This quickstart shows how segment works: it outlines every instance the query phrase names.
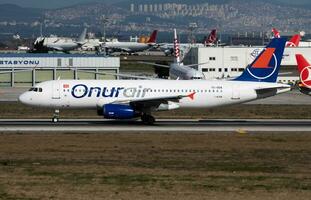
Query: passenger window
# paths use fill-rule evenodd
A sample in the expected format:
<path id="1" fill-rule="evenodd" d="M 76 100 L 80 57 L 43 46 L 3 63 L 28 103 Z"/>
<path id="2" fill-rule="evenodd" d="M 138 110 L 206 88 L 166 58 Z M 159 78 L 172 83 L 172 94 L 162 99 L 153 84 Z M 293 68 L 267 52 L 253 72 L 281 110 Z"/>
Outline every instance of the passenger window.
<path id="1" fill-rule="evenodd" d="M 39 92 L 42 92 L 43 91 L 42 88 L 39 88 Z"/>

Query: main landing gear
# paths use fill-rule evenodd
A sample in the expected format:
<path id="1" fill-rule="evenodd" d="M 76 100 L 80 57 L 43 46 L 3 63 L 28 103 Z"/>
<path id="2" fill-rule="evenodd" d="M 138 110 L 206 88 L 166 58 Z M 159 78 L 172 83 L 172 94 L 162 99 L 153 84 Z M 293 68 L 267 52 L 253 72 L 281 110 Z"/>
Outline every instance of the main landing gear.
<path id="1" fill-rule="evenodd" d="M 55 110 L 53 115 L 52 122 L 55 123 L 59 122 L 59 112 L 61 112 L 57 109 L 58 110 Z"/>
<path id="2" fill-rule="evenodd" d="M 144 124 L 149 125 L 153 125 L 155 122 L 155 118 L 152 116 L 147 114 L 143 114 L 141 117 L 141 119 L 143 123 Z"/>

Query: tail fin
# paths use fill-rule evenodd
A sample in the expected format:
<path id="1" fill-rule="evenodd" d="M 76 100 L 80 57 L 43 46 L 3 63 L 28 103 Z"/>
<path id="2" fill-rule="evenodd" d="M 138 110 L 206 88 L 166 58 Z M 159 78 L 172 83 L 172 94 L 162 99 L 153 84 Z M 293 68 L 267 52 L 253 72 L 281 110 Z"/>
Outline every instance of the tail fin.
<path id="1" fill-rule="evenodd" d="M 214 44 L 216 42 L 217 38 L 217 30 L 215 29 L 214 28 L 206 39 L 205 37 L 204 44 L 206 46 L 210 46 Z"/>
<path id="2" fill-rule="evenodd" d="M 281 37 L 279 32 L 276 28 L 272 28 L 272 31 L 274 35 L 274 38 L 280 38 Z"/>
<path id="3" fill-rule="evenodd" d="M 177 32 L 175 28 L 174 31 L 174 57 L 175 57 L 174 59 L 174 63 L 178 63 L 179 65 L 180 61 L 180 51 L 179 44 L 177 36 Z"/>
<path id="4" fill-rule="evenodd" d="M 156 43 L 157 33 L 159 31 L 155 30 L 154 30 L 150 36 L 150 37 L 147 43 Z"/>
<path id="5" fill-rule="evenodd" d="M 299 43 L 301 39 L 301 38 L 300 34 L 298 34 L 294 35 L 286 44 L 286 47 L 298 47 Z"/>
<path id="6" fill-rule="evenodd" d="M 85 28 L 79 37 L 77 41 L 77 43 L 79 43 L 80 44 L 85 42 L 86 35 L 87 29 Z"/>
<path id="7" fill-rule="evenodd" d="M 298 70 L 300 74 L 300 77 L 301 85 L 305 87 L 311 88 L 311 66 L 308 61 L 304 58 L 304 56 L 300 54 L 296 54 L 296 59 L 298 67 Z"/>
<path id="8" fill-rule="evenodd" d="M 237 81 L 243 81 L 264 82 L 276 82 L 283 55 L 285 46 L 286 40 L 285 38 L 274 38 L 251 64 L 246 68 L 242 74 L 242 75 L 235 79 Z"/>

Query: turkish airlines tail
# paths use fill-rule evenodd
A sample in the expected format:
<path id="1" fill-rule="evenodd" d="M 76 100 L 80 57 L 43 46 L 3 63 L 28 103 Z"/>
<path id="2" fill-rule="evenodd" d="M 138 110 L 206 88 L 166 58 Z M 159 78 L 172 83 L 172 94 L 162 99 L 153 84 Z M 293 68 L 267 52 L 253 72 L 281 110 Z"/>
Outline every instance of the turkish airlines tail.
<path id="1" fill-rule="evenodd" d="M 286 43 L 286 47 L 298 47 L 299 43 L 301 39 L 301 35 L 299 34 L 295 34 L 297 35 L 293 35 L 291 39 Z M 275 28 L 273 28 L 272 31 L 274 35 L 274 38 L 280 38 L 281 36 L 280 37 L 280 32 Z"/>
<path id="2" fill-rule="evenodd" d="M 214 44 L 217 40 L 217 30 L 215 29 L 214 28 L 206 39 L 205 37 L 204 44 L 206 46 L 210 46 L 214 45 Z"/>
<path id="3" fill-rule="evenodd" d="M 310 63 L 305 59 L 303 55 L 299 54 L 296 54 L 296 58 L 298 69 L 300 75 L 299 90 L 303 93 L 309 95 L 311 95 L 311 91 L 310 93 L 311 87 L 311 74 Z"/>
<path id="4" fill-rule="evenodd" d="M 301 38 L 300 34 L 298 34 L 294 35 L 286 44 L 286 47 L 298 47 L 299 43 L 301 39 Z"/>
<path id="5" fill-rule="evenodd" d="M 274 38 L 280 38 L 280 33 L 279 32 L 276 28 L 272 28 L 272 31 L 274 35 Z"/>

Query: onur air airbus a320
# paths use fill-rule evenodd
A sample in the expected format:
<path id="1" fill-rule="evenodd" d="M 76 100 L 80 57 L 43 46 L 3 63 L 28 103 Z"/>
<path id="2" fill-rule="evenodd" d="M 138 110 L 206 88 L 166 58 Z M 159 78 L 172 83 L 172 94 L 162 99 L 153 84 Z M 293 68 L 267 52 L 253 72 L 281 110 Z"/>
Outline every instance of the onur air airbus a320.
<path id="1" fill-rule="evenodd" d="M 227 105 L 238 104 L 272 96 L 289 91 L 290 85 L 276 83 L 286 40 L 282 38 L 274 38 L 268 45 L 253 62 L 253 63 L 246 68 L 242 75 L 233 80 L 214 81 L 204 80 L 200 81 L 194 80 L 53 80 L 40 83 L 21 95 L 19 99 L 22 103 L 33 106 L 49 107 L 57 110 L 65 108 L 88 109 L 97 109 L 98 113 L 105 118 L 112 119 L 131 119 L 141 117 L 143 123 L 148 124 L 152 124 L 156 121 L 151 114 L 155 111 L 171 110 L 181 108 L 209 108 Z M 53 122 L 58 122 L 58 115 L 54 115 Z"/>

